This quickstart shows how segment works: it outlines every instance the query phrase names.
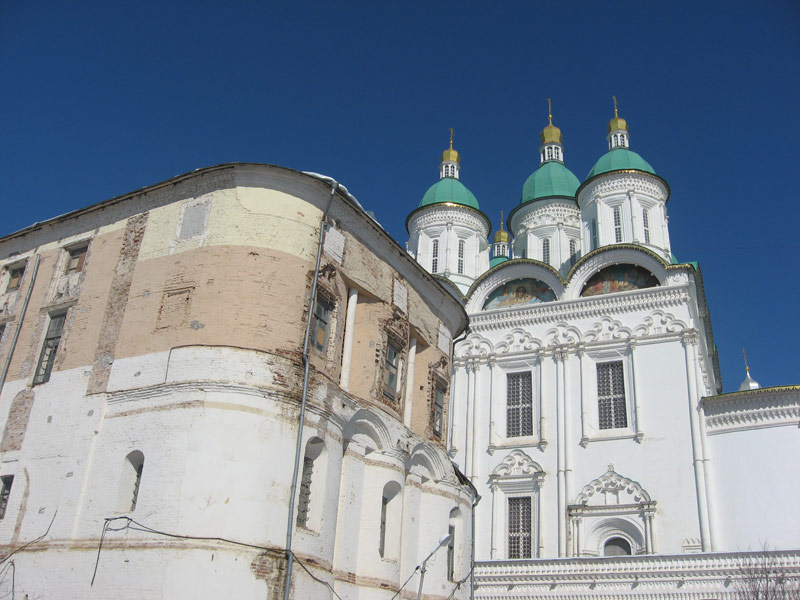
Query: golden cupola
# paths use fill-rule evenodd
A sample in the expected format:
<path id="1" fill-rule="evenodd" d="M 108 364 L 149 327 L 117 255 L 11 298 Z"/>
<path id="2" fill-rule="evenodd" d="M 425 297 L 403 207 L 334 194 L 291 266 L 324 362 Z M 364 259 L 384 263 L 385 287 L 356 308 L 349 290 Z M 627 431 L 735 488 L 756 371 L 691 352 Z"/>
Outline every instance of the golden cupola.
<path id="1" fill-rule="evenodd" d="M 627 121 L 619 116 L 616 96 L 612 96 L 614 104 L 614 117 L 608 122 L 608 136 L 609 150 L 620 148 L 629 148 L 629 137 Z"/>
<path id="2" fill-rule="evenodd" d="M 449 147 L 442 153 L 440 171 L 440 179 L 448 177 L 459 179 L 460 163 L 460 155 L 453 147 L 453 128 L 450 128 L 450 138 Z"/>
<path id="3" fill-rule="evenodd" d="M 564 158 L 563 153 L 562 134 L 560 129 L 553 125 L 552 109 L 550 100 L 548 97 L 548 125 L 544 127 L 540 135 L 541 146 L 540 147 L 540 164 L 551 161 L 555 161 L 563 163 Z"/>

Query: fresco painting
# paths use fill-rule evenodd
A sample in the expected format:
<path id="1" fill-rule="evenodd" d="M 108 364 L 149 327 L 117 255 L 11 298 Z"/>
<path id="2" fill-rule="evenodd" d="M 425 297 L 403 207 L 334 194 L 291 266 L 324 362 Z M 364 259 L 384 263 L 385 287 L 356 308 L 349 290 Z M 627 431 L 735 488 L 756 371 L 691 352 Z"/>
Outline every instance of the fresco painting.
<path id="1" fill-rule="evenodd" d="M 581 297 L 587 297 L 618 292 L 628 291 L 658 286 L 660 281 L 648 271 L 638 266 L 622 264 L 607 267 L 594 275 L 588 280 L 581 293 Z"/>
<path id="2" fill-rule="evenodd" d="M 524 278 L 507 282 L 491 292 L 484 304 L 483 310 L 540 303 L 556 300 L 556 296 L 550 287 L 540 280 L 531 278 Z"/>

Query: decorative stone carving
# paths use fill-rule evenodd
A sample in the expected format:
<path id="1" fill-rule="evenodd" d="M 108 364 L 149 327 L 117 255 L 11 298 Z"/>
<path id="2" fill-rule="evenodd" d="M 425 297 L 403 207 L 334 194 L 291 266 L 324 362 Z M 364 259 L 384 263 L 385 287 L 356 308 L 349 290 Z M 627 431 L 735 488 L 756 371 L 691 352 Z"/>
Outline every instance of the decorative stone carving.
<path id="1" fill-rule="evenodd" d="M 604 505 L 615 504 L 638 504 L 651 502 L 650 496 L 639 483 L 620 475 L 614 471 L 613 465 L 609 463 L 607 472 L 584 487 L 576 499 L 575 505 L 600 504 Z M 620 501 L 622 499 L 630 502 Z"/>
<path id="2" fill-rule="evenodd" d="M 508 454 L 498 466 L 492 471 L 492 479 L 513 477 L 530 476 L 537 478 L 543 478 L 544 474 L 540 466 L 525 453 L 517 449 Z"/>

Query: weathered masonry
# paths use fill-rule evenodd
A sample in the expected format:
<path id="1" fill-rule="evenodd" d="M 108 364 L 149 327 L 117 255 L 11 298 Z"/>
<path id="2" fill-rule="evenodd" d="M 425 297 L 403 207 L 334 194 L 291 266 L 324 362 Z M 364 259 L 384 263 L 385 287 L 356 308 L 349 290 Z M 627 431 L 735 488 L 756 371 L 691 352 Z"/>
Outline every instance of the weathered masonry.
<path id="1" fill-rule="evenodd" d="M 467 325 L 463 305 L 399 247 L 344 188 L 331 179 L 267 165 L 232 164 L 203 169 L 33 226 L 0 239 L 0 484 L 0 551 L 14 563 L 14 593 L 21 597 L 120 598 L 281 598 L 288 578 L 292 598 L 331 598 L 330 585 L 342 598 L 390 598 L 445 533 L 453 538 L 424 578 L 426 597 L 447 597 L 469 570 L 474 488 L 456 471 L 446 452 L 452 341 Z M 11 593 L 11 577 L 0 581 L 0 593 Z"/>

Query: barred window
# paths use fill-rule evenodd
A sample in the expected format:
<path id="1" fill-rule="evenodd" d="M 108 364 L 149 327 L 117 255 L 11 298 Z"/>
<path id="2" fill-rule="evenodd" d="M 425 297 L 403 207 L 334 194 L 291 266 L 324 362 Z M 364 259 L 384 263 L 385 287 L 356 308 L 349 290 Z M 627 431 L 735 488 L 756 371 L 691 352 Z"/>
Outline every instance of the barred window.
<path id="1" fill-rule="evenodd" d="M 464 266 L 465 244 L 465 240 L 459 240 L 458 245 L 458 256 L 457 271 L 460 275 L 464 273 Z"/>
<path id="2" fill-rule="evenodd" d="M 49 381 L 59 343 L 62 336 L 63 328 L 65 321 L 66 313 L 59 314 L 50 316 L 48 328 L 36 371 L 33 382 L 35 384 L 44 383 Z"/>
<path id="3" fill-rule="evenodd" d="M 512 559 L 531 558 L 531 542 L 532 538 L 531 525 L 531 496 L 521 497 L 508 498 L 508 558 Z"/>
<path id="4" fill-rule="evenodd" d="M 391 342 L 387 344 L 387 348 L 384 365 L 383 390 L 383 395 L 393 400 L 397 399 L 397 394 L 399 387 L 398 371 L 401 351 L 394 345 Z"/>
<path id="5" fill-rule="evenodd" d="M 616 243 L 622 242 L 622 235 L 621 212 L 621 208 L 617 205 L 613 210 L 614 229 L 615 233 L 615 239 Z"/>
<path id="6" fill-rule="evenodd" d="M 442 433 L 443 416 L 444 408 L 444 400 L 446 392 L 445 388 L 440 385 L 436 385 L 434 395 L 433 422 L 433 434 L 437 437 L 441 437 Z"/>
<path id="7" fill-rule="evenodd" d="M 335 306 L 323 296 L 318 293 L 316 301 L 312 324 L 312 344 L 318 351 L 326 352 L 331 317 Z"/>
<path id="8" fill-rule="evenodd" d="M 305 526 L 308 520 L 311 490 L 311 486 L 313 471 L 314 459 L 307 455 L 303 459 L 302 472 L 299 493 L 299 497 L 296 522 L 298 526 Z"/>
<path id="9" fill-rule="evenodd" d="M 645 243 L 650 243 L 650 231 L 648 210 L 643 208 L 642 219 L 643 217 L 644 239 Z"/>
<path id="10" fill-rule="evenodd" d="M 576 240 L 570 240 L 569 244 L 570 252 L 570 266 L 574 266 L 578 260 L 579 256 L 579 252 L 577 248 L 577 244 Z"/>
<path id="11" fill-rule="evenodd" d="M 542 242 L 542 262 L 550 264 L 550 240 L 545 238 Z"/>
<path id="12" fill-rule="evenodd" d="M 432 241 L 432 254 L 431 273 L 437 273 L 438 271 L 439 246 L 439 241 L 440 240 L 436 239 Z"/>
<path id="13" fill-rule="evenodd" d="M 597 371 L 598 401 L 599 422 L 600 429 L 611 429 L 624 428 L 628 426 L 626 408 L 623 365 L 621 361 L 597 364 Z"/>
<path id="14" fill-rule="evenodd" d="M 11 475 L 0 477 L 0 519 L 3 519 L 5 515 L 14 478 L 15 477 Z"/>
<path id="15" fill-rule="evenodd" d="M 598 238 L 597 221 L 594 219 L 592 219 L 591 224 L 592 248 L 593 250 L 598 248 Z"/>
<path id="16" fill-rule="evenodd" d="M 533 409 L 532 386 L 532 376 L 530 372 L 512 373 L 507 375 L 507 437 L 533 436 Z"/>

